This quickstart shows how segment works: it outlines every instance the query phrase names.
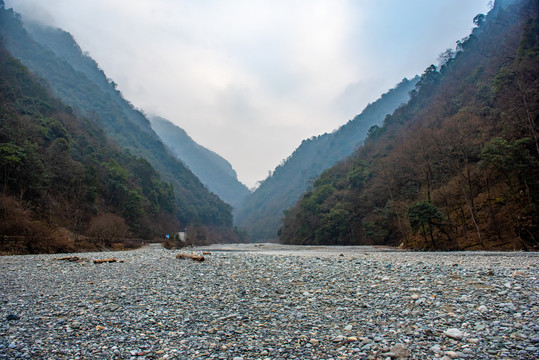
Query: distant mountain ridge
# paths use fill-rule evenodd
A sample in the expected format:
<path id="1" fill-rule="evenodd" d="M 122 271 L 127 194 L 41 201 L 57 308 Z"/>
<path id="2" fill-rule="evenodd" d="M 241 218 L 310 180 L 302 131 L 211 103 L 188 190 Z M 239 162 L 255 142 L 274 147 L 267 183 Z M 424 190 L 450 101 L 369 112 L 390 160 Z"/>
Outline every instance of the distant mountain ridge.
<path id="1" fill-rule="evenodd" d="M 272 175 L 262 182 L 255 192 L 248 196 L 236 214 L 235 221 L 236 225 L 247 232 L 248 236 L 255 241 L 270 240 L 276 238 L 284 210 L 292 206 L 309 186 L 311 181 L 325 170 L 354 152 L 366 137 L 371 128 L 382 125 L 386 116 L 390 114 L 397 108 L 408 101 L 410 92 L 414 89 L 419 77 L 409 80 L 405 78 L 393 89 L 384 94 L 376 101 L 368 105 L 361 113 L 332 133 L 328 133 L 305 140 L 301 144 L 283 163 L 276 168 Z"/>
<path id="2" fill-rule="evenodd" d="M 168 120 L 158 116 L 152 116 L 150 120 L 152 127 L 162 140 L 183 163 L 213 192 L 226 202 L 236 208 L 243 202 L 244 198 L 250 194 L 248 188 L 238 180 L 237 175 L 230 163 L 219 155 L 195 142 L 185 131 Z"/>
<path id="3" fill-rule="evenodd" d="M 83 52 L 71 34 L 61 29 L 46 26 L 33 22 L 24 22 L 24 27 L 34 40 L 53 51 L 56 56 L 65 61 L 76 71 L 82 73 L 102 91 L 108 95 L 110 100 L 114 101 L 128 119 L 139 126 L 140 130 L 147 132 L 151 136 L 155 136 L 151 130 L 147 117 L 135 108 L 134 106 L 124 99 L 120 92 L 116 88 L 116 83 L 111 79 L 109 79 L 94 59 L 90 57 L 87 53 Z M 85 106 L 80 108 L 85 111 Z"/>
<path id="4" fill-rule="evenodd" d="M 155 131 L 159 137 L 173 152 L 209 189 L 230 205 L 236 206 L 251 192 L 237 180 L 237 176 L 231 165 L 223 158 L 198 144 L 182 129 L 176 126 L 168 127 L 163 123 L 167 120 L 158 116 L 150 117 L 145 116 L 135 109 L 119 95 L 116 89 L 116 84 L 101 71 L 98 64 L 89 56 L 81 56 L 82 51 L 77 45 L 71 34 L 60 29 L 48 28 L 44 29 L 41 25 L 31 22 L 24 25 L 32 37 L 42 44 L 46 44 L 57 55 L 69 63 L 75 70 L 83 73 L 91 80 L 104 92 L 111 95 L 129 119 L 140 126 L 141 130 L 146 131 L 152 136 L 151 129 Z M 169 131 L 179 138 L 177 142 Z M 151 124 L 148 128 L 148 119 Z M 209 169 L 213 166 L 218 168 Z"/>
<path id="5" fill-rule="evenodd" d="M 55 95 L 72 108 L 105 129 L 106 134 L 134 154 L 148 160 L 162 176 L 164 180 L 173 184 L 178 218 L 183 226 L 196 223 L 204 226 L 223 227 L 227 233 L 232 227 L 232 218 L 231 207 L 214 194 L 208 191 L 198 178 L 170 153 L 151 127 L 148 119 L 123 97 L 112 80 L 108 79 L 92 58 L 83 53 L 70 34 L 62 30 L 33 24 L 28 26 L 28 32 L 23 26 L 20 16 L 2 6 L 0 24 L 0 33 L 9 52 L 18 59 L 33 72 L 44 79 Z"/>

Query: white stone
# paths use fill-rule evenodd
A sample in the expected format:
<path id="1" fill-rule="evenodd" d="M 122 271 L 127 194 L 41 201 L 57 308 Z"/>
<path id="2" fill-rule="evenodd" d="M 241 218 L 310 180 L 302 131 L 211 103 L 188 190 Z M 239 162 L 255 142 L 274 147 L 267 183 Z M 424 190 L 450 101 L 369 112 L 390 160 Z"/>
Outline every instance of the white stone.
<path id="1" fill-rule="evenodd" d="M 460 340 L 464 337 L 464 333 L 461 330 L 454 328 L 449 328 L 443 333 L 448 337 L 456 340 Z"/>

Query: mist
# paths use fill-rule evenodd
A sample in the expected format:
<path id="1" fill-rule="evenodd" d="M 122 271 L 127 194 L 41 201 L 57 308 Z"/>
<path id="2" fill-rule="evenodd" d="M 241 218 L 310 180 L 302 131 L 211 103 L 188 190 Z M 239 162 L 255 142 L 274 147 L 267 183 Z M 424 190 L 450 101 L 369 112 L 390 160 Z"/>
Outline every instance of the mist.
<path id="1" fill-rule="evenodd" d="M 407 1 L 289 1 L 285 2 L 232 0 L 227 2 L 212 0 L 201 2 L 162 0 L 68 1 L 7 0 L 6 5 L 28 18 L 63 29 L 71 33 L 79 44 L 117 84 L 124 97 L 147 113 L 163 116 L 186 130 L 195 141 L 225 157 L 235 168 L 241 181 L 251 187 L 264 178 L 306 138 L 334 130 L 362 111 L 364 107 L 405 77 L 412 77 L 437 61 L 438 55 L 470 32 L 474 15 L 488 12 L 488 4 L 485 0 L 444 2 L 423 0 Z"/>

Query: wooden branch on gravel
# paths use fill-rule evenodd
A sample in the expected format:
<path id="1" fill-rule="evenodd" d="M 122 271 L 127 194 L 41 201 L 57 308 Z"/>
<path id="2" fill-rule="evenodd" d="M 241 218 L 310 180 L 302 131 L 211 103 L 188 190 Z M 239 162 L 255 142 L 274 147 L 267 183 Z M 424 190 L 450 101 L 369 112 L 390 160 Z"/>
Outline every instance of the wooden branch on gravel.
<path id="1" fill-rule="evenodd" d="M 112 263 L 117 262 L 117 259 L 113 258 L 109 258 L 105 259 L 97 259 L 93 261 L 95 265 L 96 264 L 107 263 Z"/>
<path id="2" fill-rule="evenodd" d="M 205 260 L 204 256 L 193 254 L 188 254 L 180 253 L 176 255 L 176 259 L 184 260 L 189 259 L 194 261 L 201 262 Z"/>

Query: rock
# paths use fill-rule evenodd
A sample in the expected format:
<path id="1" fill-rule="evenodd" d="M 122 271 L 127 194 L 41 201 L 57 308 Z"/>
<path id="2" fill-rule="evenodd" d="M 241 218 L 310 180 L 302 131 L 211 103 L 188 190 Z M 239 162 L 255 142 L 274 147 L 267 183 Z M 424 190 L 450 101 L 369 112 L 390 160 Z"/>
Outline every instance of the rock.
<path id="1" fill-rule="evenodd" d="M 348 325 L 346 326 L 345 326 L 344 330 L 347 331 L 351 331 L 353 329 L 352 325 Z"/>
<path id="2" fill-rule="evenodd" d="M 477 310 L 482 313 L 484 313 L 488 311 L 488 308 L 484 305 L 482 305 L 478 307 Z"/>
<path id="3" fill-rule="evenodd" d="M 6 316 L 6 320 L 11 321 L 15 321 L 20 319 L 20 316 L 19 316 L 15 314 L 9 314 Z"/>
<path id="4" fill-rule="evenodd" d="M 515 271 L 514 271 L 511 276 L 513 277 L 522 276 L 526 276 L 526 273 L 522 271 L 517 271 L 519 270 Z"/>
<path id="5" fill-rule="evenodd" d="M 461 330 L 454 328 L 450 328 L 445 331 L 444 330 L 444 335 L 452 339 L 458 340 L 462 340 L 464 336 L 464 334 Z"/>
<path id="6" fill-rule="evenodd" d="M 336 336 L 331 340 L 334 342 L 341 342 L 345 340 L 346 338 L 344 336 L 340 335 Z"/>
<path id="7" fill-rule="evenodd" d="M 79 329 L 81 327 L 81 323 L 77 321 L 73 321 L 70 326 L 71 326 L 71 328 L 75 329 Z"/>
<path id="8" fill-rule="evenodd" d="M 390 351 L 386 353 L 381 354 L 388 357 L 400 359 L 401 358 L 406 358 L 410 356 L 410 352 L 408 348 L 403 344 L 396 344 L 390 348 Z"/>
<path id="9" fill-rule="evenodd" d="M 454 351 L 448 351 L 444 353 L 446 354 L 445 355 L 452 359 L 458 358 L 460 356 Z"/>

